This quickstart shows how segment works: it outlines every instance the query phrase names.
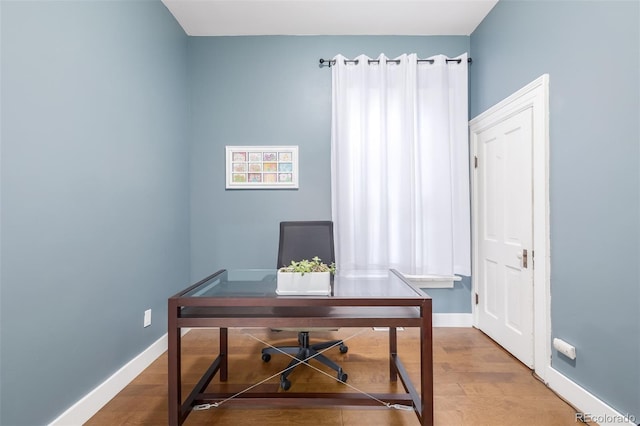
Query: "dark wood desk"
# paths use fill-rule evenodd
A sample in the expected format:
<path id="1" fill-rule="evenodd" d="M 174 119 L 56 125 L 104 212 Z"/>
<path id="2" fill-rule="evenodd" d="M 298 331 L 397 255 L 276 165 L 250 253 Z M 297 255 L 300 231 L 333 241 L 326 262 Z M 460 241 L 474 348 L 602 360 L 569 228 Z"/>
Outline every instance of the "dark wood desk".
<path id="1" fill-rule="evenodd" d="M 194 407 L 225 401 L 224 405 L 255 406 L 257 398 L 263 403 L 282 406 L 380 406 L 379 402 L 366 395 L 357 393 L 306 393 L 286 392 L 262 393 L 250 391 L 227 400 L 231 394 L 205 392 L 216 373 L 223 382 L 228 379 L 228 328 L 241 327 L 389 327 L 389 351 L 390 381 L 396 381 L 399 376 L 406 393 L 368 394 L 389 403 L 413 407 L 421 425 L 433 425 L 432 302 L 430 297 L 416 290 L 393 269 L 384 277 L 355 278 L 335 277 L 331 296 L 277 296 L 276 291 L 276 270 L 221 270 L 169 298 L 168 303 L 168 363 L 169 425 L 176 426 L 183 423 Z M 219 354 L 187 397 L 183 399 L 181 388 L 181 328 L 212 327 L 219 328 Z M 420 393 L 413 385 L 397 353 L 397 327 L 420 327 Z M 256 362 L 260 361 L 260 354 L 256 353 Z"/>

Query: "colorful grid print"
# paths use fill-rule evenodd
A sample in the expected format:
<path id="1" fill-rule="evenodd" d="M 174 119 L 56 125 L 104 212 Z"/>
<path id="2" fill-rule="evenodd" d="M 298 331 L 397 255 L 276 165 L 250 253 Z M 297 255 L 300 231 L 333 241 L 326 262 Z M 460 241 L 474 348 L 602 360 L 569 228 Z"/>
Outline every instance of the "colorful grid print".
<path id="1" fill-rule="evenodd" d="M 227 146 L 227 188 L 234 188 L 251 187 L 249 188 L 264 187 L 274 188 L 281 187 L 297 187 L 297 146 L 262 147 L 258 146 L 243 147 L 237 146 Z"/>

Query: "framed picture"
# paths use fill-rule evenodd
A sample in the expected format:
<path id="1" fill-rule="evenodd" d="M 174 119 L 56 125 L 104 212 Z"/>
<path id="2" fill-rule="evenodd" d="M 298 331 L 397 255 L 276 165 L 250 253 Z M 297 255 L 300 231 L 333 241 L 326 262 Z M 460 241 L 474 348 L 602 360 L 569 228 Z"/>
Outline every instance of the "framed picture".
<path id="1" fill-rule="evenodd" d="M 298 189 L 298 146 L 226 146 L 226 189 Z"/>

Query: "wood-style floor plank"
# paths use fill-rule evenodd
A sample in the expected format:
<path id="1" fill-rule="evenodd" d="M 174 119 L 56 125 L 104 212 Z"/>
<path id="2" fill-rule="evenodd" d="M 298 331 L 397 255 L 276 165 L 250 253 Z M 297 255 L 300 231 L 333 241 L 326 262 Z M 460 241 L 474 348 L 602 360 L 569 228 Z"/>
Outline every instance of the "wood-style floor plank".
<path id="1" fill-rule="evenodd" d="M 434 333 L 434 392 L 435 422 L 436 426 L 529 425 L 558 426 L 576 426 L 575 411 L 533 376 L 531 371 L 478 330 L 471 328 L 435 328 Z M 346 386 L 335 381 L 333 371 L 313 363 L 332 377 L 327 376 L 308 367 L 298 368 L 290 377 L 293 391 L 355 392 L 388 393 L 403 390 L 400 382 L 388 383 L 388 333 L 366 329 L 342 329 L 336 332 L 318 332 L 311 334 L 314 341 L 353 337 L 348 340 L 349 352 L 341 355 L 336 347 L 325 353 L 341 365 L 349 377 Z M 413 412 L 386 408 L 381 404 L 381 409 L 326 408 L 254 408 L 226 407 L 191 413 L 186 422 L 187 426 L 210 425 L 228 426 L 247 425 L 274 426 L 312 425 L 327 426 L 417 426 L 419 422 Z M 87 422 L 86 426 L 137 425 L 167 425 L 167 353 L 160 357 Z M 263 385 L 274 391 L 280 391 L 277 373 L 286 367 L 288 360 L 285 355 L 274 355 L 269 363 L 262 362 L 259 351 L 264 345 L 252 336 L 275 345 L 295 343 L 295 334 L 261 329 L 230 330 L 229 381 L 225 384 L 214 378 L 208 389 L 239 391 L 275 375 Z M 187 395 L 193 385 L 209 365 L 218 347 L 218 329 L 194 329 L 183 337 L 183 397 Z M 418 332 L 414 328 L 398 332 L 399 354 L 415 385 L 419 385 Z"/>

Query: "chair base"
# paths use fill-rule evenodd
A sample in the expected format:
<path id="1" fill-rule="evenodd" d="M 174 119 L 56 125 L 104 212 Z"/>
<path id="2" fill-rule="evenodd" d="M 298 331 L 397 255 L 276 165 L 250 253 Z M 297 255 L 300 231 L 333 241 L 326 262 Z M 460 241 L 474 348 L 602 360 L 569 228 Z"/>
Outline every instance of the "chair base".
<path id="1" fill-rule="evenodd" d="M 338 346 L 341 353 L 345 353 L 349 350 L 342 340 L 334 340 L 310 345 L 309 340 L 309 331 L 298 332 L 298 346 L 267 347 L 262 349 L 262 360 L 266 362 L 270 361 L 272 354 L 287 353 L 285 354 L 295 355 L 295 359 L 292 359 L 287 367 L 280 376 L 280 384 L 283 390 L 288 390 L 292 384 L 287 378 L 293 371 L 298 366 L 305 363 L 305 360 L 313 359 L 329 367 L 337 372 L 337 379 L 341 382 L 346 382 L 348 375 L 344 372 L 340 366 L 319 352 L 334 346 Z"/>

